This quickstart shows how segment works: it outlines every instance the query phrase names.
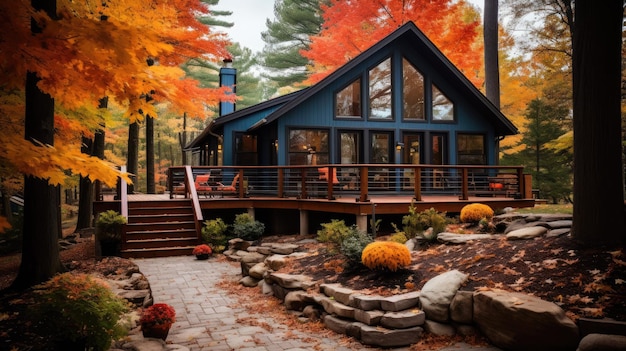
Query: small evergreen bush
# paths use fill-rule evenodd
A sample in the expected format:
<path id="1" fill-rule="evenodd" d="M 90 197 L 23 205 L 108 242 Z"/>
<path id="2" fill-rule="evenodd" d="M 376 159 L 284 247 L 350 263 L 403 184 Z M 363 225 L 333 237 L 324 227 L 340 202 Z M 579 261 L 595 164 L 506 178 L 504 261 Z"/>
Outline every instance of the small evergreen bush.
<path id="1" fill-rule="evenodd" d="M 235 220 L 233 226 L 233 233 L 235 237 L 240 238 L 244 240 L 253 241 L 261 238 L 265 230 L 264 224 L 259 221 L 253 219 L 253 217 L 247 213 L 243 213 L 236 215 Z"/>
<path id="2" fill-rule="evenodd" d="M 418 237 L 431 241 L 436 239 L 437 235 L 445 230 L 447 225 L 446 212 L 439 212 L 432 208 L 418 213 L 412 203 L 409 207 L 409 213 L 402 218 L 403 230 L 407 238 L 408 239 Z M 433 228 L 431 235 L 424 235 L 424 231 L 429 228 Z"/>
<path id="3" fill-rule="evenodd" d="M 466 205 L 462 208 L 460 214 L 460 218 L 461 222 L 466 223 L 473 223 L 477 224 L 483 219 L 490 221 L 494 215 L 494 211 L 487 205 L 480 203 L 474 203 Z"/>
<path id="4" fill-rule="evenodd" d="M 349 266 L 360 265 L 361 261 L 362 252 L 365 247 L 369 244 L 373 242 L 373 238 L 370 235 L 363 231 L 358 230 L 358 228 L 354 225 L 349 228 L 350 230 L 341 243 L 341 248 L 340 246 L 341 253 L 345 256 L 347 260 L 346 264 Z"/>
<path id="5" fill-rule="evenodd" d="M 35 287 L 35 292 L 39 297 L 29 312 L 36 323 L 39 331 L 44 335 L 50 336 L 54 342 L 84 342 L 87 350 L 108 350 L 113 340 L 117 340 L 129 333 L 120 322 L 121 316 L 129 310 L 128 302 L 114 294 L 107 286 L 105 282 L 86 274 L 79 274 L 65 273 L 56 276 L 46 282 Z"/>
<path id="6" fill-rule="evenodd" d="M 209 220 L 205 221 L 201 230 L 202 238 L 203 242 L 207 243 L 212 248 L 214 252 L 222 252 L 226 248 L 227 242 L 226 232 L 228 228 L 227 224 L 220 218 Z"/>
<path id="7" fill-rule="evenodd" d="M 331 244 L 331 251 L 337 252 L 340 248 L 343 241 L 349 234 L 351 229 L 346 225 L 344 220 L 340 220 L 332 219 L 330 223 L 321 223 L 322 229 L 317 231 L 317 240 L 320 242 L 327 243 Z"/>
<path id="8" fill-rule="evenodd" d="M 388 270 L 394 272 L 401 268 L 408 266 L 411 262 L 411 257 L 409 249 L 404 245 L 399 243 L 388 241 L 376 241 L 367 245 L 362 252 L 362 263 L 367 267 L 373 270 Z"/>
<path id="9" fill-rule="evenodd" d="M 121 236 L 122 226 L 127 223 L 126 218 L 116 211 L 112 210 L 107 210 L 107 211 L 99 213 L 98 217 L 96 221 L 96 231 L 100 240 L 118 241 L 121 240 Z"/>
<path id="10" fill-rule="evenodd" d="M 402 244 L 406 243 L 408 239 L 407 238 L 404 232 L 397 232 L 391 236 L 389 240 L 393 242 L 396 242 Z"/>

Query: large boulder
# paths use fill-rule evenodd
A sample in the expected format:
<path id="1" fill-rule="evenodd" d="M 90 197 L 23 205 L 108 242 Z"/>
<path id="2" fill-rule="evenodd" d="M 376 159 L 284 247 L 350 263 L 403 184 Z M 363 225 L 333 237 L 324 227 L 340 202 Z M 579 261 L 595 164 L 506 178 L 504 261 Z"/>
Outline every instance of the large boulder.
<path id="1" fill-rule="evenodd" d="M 474 294 L 473 303 L 474 308 L 473 313 L 474 321 L 486 337 L 496 346 L 508 350 L 576 350 L 579 339 L 578 328 L 574 322 L 567 317 L 562 309 L 555 304 L 530 295 L 497 290 L 479 291 Z"/>
<path id="2" fill-rule="evenodd" d="M 463 283 L 468 279 L 468 275 L 457 270 L 452 270 L 437 276 L 429 280 L 423 287 L 420 294 L 419 300 L 424 311 L 428 319 L 440 322 L 445 322 L 449 321 L 450 315 L 450 304 L 455 295 Z"/>

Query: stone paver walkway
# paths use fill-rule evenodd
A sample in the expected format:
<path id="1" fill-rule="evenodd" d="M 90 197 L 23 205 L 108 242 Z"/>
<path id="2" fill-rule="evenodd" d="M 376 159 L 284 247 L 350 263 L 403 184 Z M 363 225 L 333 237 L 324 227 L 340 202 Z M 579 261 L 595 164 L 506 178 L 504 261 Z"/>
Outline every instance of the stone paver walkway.
<path id="1" fill-rule="evenodd" d="M 225 279 L 237 281 L 241 278 L 241 270 L 238 263 L 223 262 L 212 259 L 205 261 L 196 260 L 193 256 L 142 259 L 133 259 L 150 283 L 155 303 L 168 303 L 176 309 L 177 320 L 170 331 L 166 342 L 184 346 L 193 351 L 224 351 L 228 350 L 255 351 L 291 351 L 314 350 L 318 351 L 333 350 L 346 351 L 364 349 L 374 350 L 355 342 L 356 348 L 344 344 L 346 340 L 339 337 L 321 337 L 312 333 L 306 333 L 296 330 L 291 330 L 268 317 L 257 314 L 252 314 L 245 309 L 237 306 L 237 299 L 216 285 Z M 268 324 L 272 326 L 272 332 L 261 327 L 236 322 L 240 318 L 257 319 L 260 325 Z M 407 347 L 395 350 L 408 350 Z"/>
<path id="2" fill-rule="evenodd" d="M 141 259 L 133 259 L 150 284 L 155 303 L 166 303 L 175 307 L 177 320 L 170 331 L 167 340 L 168 344 L 182 345 L 192 351 L 303 351 L 307 350 L 328 351 L 379 350 L 362 344 L 356 341 L 346 343 L 346 339 L 337 334 L 331 337 L 290 329 L 267 316 L 251 313 L 242 307 L 237 307 L 238 302 L 236 297 L 229 296 L 228 292 L 217 286 L 219 282 L 226 280 L 238 281 L 241 277 L 241 269 L 238 263 L 220 261 L 213 259 L 206 261 L 197 260 L 192 256 Z M 447 351 L 473 350 L 471 351 L 499 351 L 492 346 L 482 347 L 459 343 L 439 350 Z M 256 319 L 256 323 L 238 324 L 239 319 Z M 272 325 L 272 331 L 249 324 Z M 384 350 L 408 351 L 409 347 Z"/>

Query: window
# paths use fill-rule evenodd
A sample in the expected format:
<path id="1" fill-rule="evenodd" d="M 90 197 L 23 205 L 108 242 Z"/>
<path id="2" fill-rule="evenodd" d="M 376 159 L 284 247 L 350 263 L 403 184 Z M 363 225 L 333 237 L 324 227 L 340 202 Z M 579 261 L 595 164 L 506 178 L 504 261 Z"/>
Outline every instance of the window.
<path id="1" fill-rule="evenodd" d="M 432 88 L 432 119 L 435 121 L 454 121 L 454 105 L 433 83 Z"/>
<path id="2" fill-rule="evenodd" d="M 391 71 L 391 59 L 388 58 L 369 71 L 369 119 L 386 120 L 392 120 L 392 110 L 391 106 L 392 96 Z"/>
<path id="3" fill-rule="evenodd" d="M 362 114 L 361 109 L 361 80 L 357 79 L 349 85 L 335 95 L 335 115 L 338 117 L 361 117 Z"/>
<path id="4" fill-rule="evenodd" d="M 248 135 L 241 133 L 237 133 L 235 137 L 235 147 L 236 157 L 235 164 L 240 165 L 253 166 L 258 164 L 257 145 L 257 137 L 254 135 Z"/>
<path id="5" fill-rule="evenodd" d="M 485 143 L 485 139 L 484 135 L 476 134 L 457 134 L 457 141 L 458 164 L 469 165 L 486 165 Z"/>
<path id="6" fill-rule="evenodd" d="M 381 163 L 385 164 L 390 162 L 392 155 L 392 133 L 388 132 L 380 132 L 376 133 L 372 133 L 371 140 L 371 146 L 370 163 Z"/>
<path id="7" fill-rule="evenodd" d="M 403 116 L 405 120 L 425 120 L 424 105 L 424 79 L 422 74 L 409 62 L 405 59 L 403 59 Z"/>
<path id="8" fill-rule="evenodd" d="M 329 134 L 327 130 L 303 129 L 291 129 L 289 132 L 289 144 L 288 159 L 289 165 L 304 165 L 329 164 L 328 136 Z"/>
<path id="9" fill-rule="evenodd" d="M 430 163 L 437 165 L 443 165 L 447 163 L 448 154 L 447 153 L 447 135 L 443 134 L 437 134 L 433 133 L 431 136 L 431 152 L 430 159 L 431 157 Z"/>
<path id="10" fill-rule="evenodd" d="M 340 132 L 340 164 L 355 164 L 360 163 L 361 158 L 360 156 L 361 132 L 353 131 L 347 132 Z"/>

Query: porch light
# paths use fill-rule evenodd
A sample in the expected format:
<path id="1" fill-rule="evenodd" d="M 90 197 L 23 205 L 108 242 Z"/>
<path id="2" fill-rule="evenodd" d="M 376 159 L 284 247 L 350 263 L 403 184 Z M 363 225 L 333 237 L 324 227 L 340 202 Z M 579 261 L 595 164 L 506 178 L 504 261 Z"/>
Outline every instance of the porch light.
<path id="1" fill-rule="evenodd" d="M 396 142 L 396 150 L 400 151 L 404 146 L 404 143 L 400 142 Z"/>

